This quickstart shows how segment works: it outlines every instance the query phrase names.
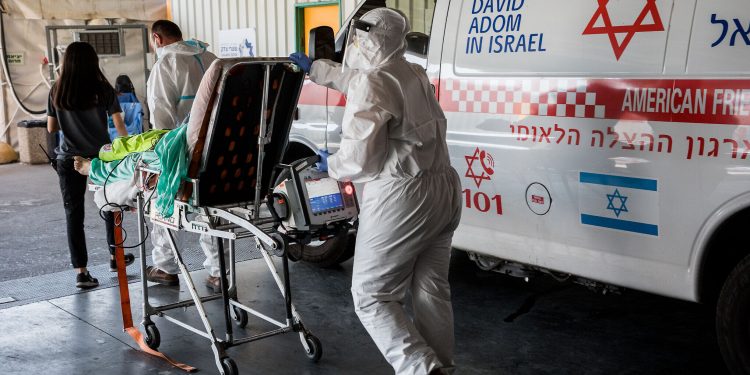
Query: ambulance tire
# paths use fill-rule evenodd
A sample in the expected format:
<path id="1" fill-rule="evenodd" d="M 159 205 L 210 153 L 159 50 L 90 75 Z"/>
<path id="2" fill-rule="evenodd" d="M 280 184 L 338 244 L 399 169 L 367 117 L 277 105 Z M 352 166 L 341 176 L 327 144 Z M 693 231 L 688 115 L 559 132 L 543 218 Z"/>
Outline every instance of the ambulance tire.
<path id="1" fill-rule="evenodd" d="M 741 375 L 750 374 L 750 317 L 750 279 L 750 255 L 748 255 L 734 268 L 725 281 L 717 301 L 716 320 L 716 330 L 719 347 L 728 370 L 735 375 Z"/>
<path id="2" fill-rule="evenodd" d="M 290 256 L 297 258 L 302 261 L 316 266 L 322 268 L 328 268 L 336 266 L 341 263 L 346 261 L 352 257 L 354 253 L 354 245 L 356 238 L 356 233 L 350 232 L 340 234 L 325 241 L 315 243 L 302 246 L 298 244 L 289 244 L 288 249 Z"/>

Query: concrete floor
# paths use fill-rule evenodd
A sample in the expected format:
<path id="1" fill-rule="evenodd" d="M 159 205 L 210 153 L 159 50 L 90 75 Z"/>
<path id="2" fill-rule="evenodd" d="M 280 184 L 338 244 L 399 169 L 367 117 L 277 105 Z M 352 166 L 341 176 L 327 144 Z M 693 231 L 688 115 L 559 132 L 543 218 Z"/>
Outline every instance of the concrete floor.
<path id="1" fill-rule="evenodd" d="M 539 278 L 529 283 L 477 270 L 462 253 L 455 253 L 452 265 L 452 282 L 456 332 L 456 360 L 460 374 L 717 374 L 724 372 L 712 335 L 709 314 L 698 305 L 632 292 L 617 296 L 599 296 L 579 287 Z M 3 374 L 177 374 L 181 372 L 163 362 L 136 351 L 134 343 L 122 332 L 116 288 L 107 288 L 0 311 L 0 366 Z M 306 324 L 323 342 L 323 359 L 317 365 L 308 362 L 296 336 L 289 334 L 229 349 L 243 374 L 392 374 L 354 315 L 349 293 L 351 266 L 351 260 L 339 268 L 324 270 L 304 264 L 292 264 L 294 301 Z M 277 291 L 261 259 L 238 263 L 240 301 L 281 318 L 283 309 Z M 197 367 L 205 373 L 216 373 L 207 340 L 155 317 L 162 338 L 161 350 L 176 359 Z M 172 302 L 177 296 L 178 290 L 156 286 L 151 289 L 160 302 Z M 221 332 L 223 325 L 218 301 L 207 305 L 216 330 Z M 140 282 L 130 287 L 133 306 L 140 305 Z M 194 308 L 177 314 L 193 324 L 199 324 Z M 251 320 L 249 332 L 268 327 Z M 199 270 L 194 277 L 200 281 L 204 275 Z M 136 322 L 141 314 L 134 309 Z"/>
<path id="2" fill-rule="evenodd" d="M 451 281 L 455 313 L 457 374 L 720 374 L 725 372 L 715 341 L 710 310 L 703 306 L 628 290 L 621 295 L 600 296 L 573 284 L 561 284 L 543 277 L 528 282 L 478 270 L 462 252 L 454 252 L 451 268 Z M 117 288 L 103 288 L 0 310 L 0 374 L 177 374 L 182 373 L 165 363 L 137 351 L 130 337 L 122 333 Z M 357 320 L 350 298 L 351 260 L 334 269 L 319 269 L 303 263 L 291 265 L 294 300 L 306 324 L 323 342 L 323 359 L 315 365 L 307 361 L 296 335 L 284 335 L 229 349 L 243 374 L 386 374 L 392 373 Z M 17 165 L 0 166 L 0 254 L 0 281 L 66 270 L 67 260 L 64 232 L 60 232 L 62 213 L 56 181 L 50 169 Z M 216 373 L 213 357 L 205 339 L 156 317 L 162 338 L 161 350 L 174 358 L 200 368 L 202 373 Z M 238 263 L 240 301 L 281 318 L 282 302 L 261 259 Z M 149 288 L 159 302 L 169 302 L 186 295 L 184 290 L 156 286 Z M 130 285 L 135 320 L 139 322 L 140 282 Z M 223 325 L 218 302 L 211 302 L 208 310 L 218 332 Z M 195 325 L 198 321 L 193 308 L 177 313 Z M 252 320 L 247 331 L 254 333 L 266 326 Z M 202 281 L 204 271 L 195 271 L 194 278 Z M 93 241 L 100 239 L 98 232 L 89 231 Z M 133 266 L 128 270 L 131 277 L 139 272 Z M 19 232 L 33 237 L 19 238 Z M 104 264 L 106 258 L 94 260 Z"/>
<path id="3" fill-rule="evenodd" d="M 55 171 L 49 165 L 28 165 L 15 163 L 0 166 L 0 260 L 0 282 L 16 279 L 41 275 L 70 269 L 70 260 L 65 229 L 65 218 L 58 178 Z M 109 256 L 105 236 L 104 222 L 100 218 L 91 193 L 87 193 L 85 226 L 90 266 L 107 263 Z M 138 236 L 134 218 L 126 218 L 125 228 L 133 239 Z"/>

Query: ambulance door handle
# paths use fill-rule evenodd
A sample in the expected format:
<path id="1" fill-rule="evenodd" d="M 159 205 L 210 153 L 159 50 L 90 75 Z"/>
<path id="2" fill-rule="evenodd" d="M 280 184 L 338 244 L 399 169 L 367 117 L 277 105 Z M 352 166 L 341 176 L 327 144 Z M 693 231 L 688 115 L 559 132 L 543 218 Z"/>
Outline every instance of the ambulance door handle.
<path id="1" fill-rule="evenodd" d="M 436 92 L 436 86 L 434 84 L 430 84 L 430 85 L 432 89 L 434 95 Z"/>
<path id="2" fill-rule="evenodd" d="M 293 114 L 294 121 L 298 121 L 299 119 L 299 111 L 298 107 L 295 107 Z"/>

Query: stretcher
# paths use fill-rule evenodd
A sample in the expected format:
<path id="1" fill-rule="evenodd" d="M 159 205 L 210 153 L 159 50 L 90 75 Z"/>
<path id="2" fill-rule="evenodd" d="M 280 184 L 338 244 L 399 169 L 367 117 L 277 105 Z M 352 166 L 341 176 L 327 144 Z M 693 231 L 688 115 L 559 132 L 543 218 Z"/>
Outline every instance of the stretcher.
<path id="1" fill-rule="evenodd" d="M 138 186 L 143 188 L 136 198 L 143 303 L 142 307 L 144 335 L 141 339 L 136 332 L 130 333 L 136 341 L 141 340 L 155 354 L 161 343 L 160 334 L 153 317 L 158 317 L 191 331 L 209 340 L 217 368 L 221 374 L 238 374 L 236 363 L 227 353 L 227 348 L 286 333 L 297 333 L 308 359 L 318 361 L 322 354 L 322 343 L 305 326 L 293 303 L 289 272 L 289 253 L 285 251 L 290 243 L 301 243 L 348 230 L 357 210 L 353 185 L 340 183 L 337 188 L 353 197 L 342 199 L 316 198 L 306 192 L 298 194 L 309 204 L 300 211 L 308 226 L 285 227 L 295 210 L 285 195 L 274 191 L 285 178 L 292 184 L 303 187 L 308 179 L 320 186 L 322 179 L 312 179 L 309 170 L 316 159 L 310 158 L 288 165 L 281 164 L 304 76 L 285 59 L 251 59 L 221 59 L 222 75 L 215 87 L 195 146 L 190 159 L 188 174 L 174 202 L 174 213 L 169 217 L 162 217 L 148 201 L 154 177 L 160 172 L 146 167 L 137 168 Z M 284 300 L 285 316 L 276 319 L 240 302 L 238 298 L 235 262 L 235 239 L 253 238 Z M 145 222 L 147 218 L 154 224 L 169 228 L 169 242 L 191 299 L 159 306 L 150 303 L 146 277 Z M 221 293 L 204 296 L 199 295 L 175 240 L 176 231 L 186 231 L 218 238 Z M 205 303 L 215 300 L 222 301 L 226 336 L 222 338 L 217 335 L 204 307 Z M 248 336 L 235 335 L 232 320 L 242 329 L 247 325 L 249 314 L 274 325 L 275 329 Z M 203 327 L 194 327 L 170 315 L 170 310 L 195 307 Z M 281 257 L 281 271 L 277 269 L 273 256 Z M 224 240 L 228 241 L 228 261 L 225 261 Z M 117 248 L 116 260 L 120 266 L 122 249 Z M 193 368 L 172 361 L 171 363 L 188 371 Z M 329 203 L 320 211 L 320 202 Z"/>

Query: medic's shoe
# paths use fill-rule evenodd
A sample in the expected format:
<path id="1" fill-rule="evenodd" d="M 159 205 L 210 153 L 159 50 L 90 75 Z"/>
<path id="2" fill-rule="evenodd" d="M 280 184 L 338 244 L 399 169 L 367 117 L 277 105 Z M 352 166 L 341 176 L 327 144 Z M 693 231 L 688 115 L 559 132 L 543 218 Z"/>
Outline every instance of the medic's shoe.
<path id="1" fill-rule="evenodd" d="M 88 271 L 81 273 L 77 274 L 76 281 L 76 287 L 84 289 L 93 288 L 99 286 L 98 280 L 92 277 Z"/>
<path id="2" fill-rule="evenodd" d="M 208 276 L 206 280 L 205 281 L 205 285 L 216 294 L 221 293 L 221 282 L 220 277 Z"/>
<path id="3" fill-rule="evenodd" d="M 125 264 L 126 267 L 134 262 L 135 258 L 133 254 L 129 253 L 124 254 Z M 117 265 L 115 260 L 111 258 L 110 263 L 110 271 L 113 272 L 117 272 Z"/>
<path id="4" fill-rule="evenodd" d="M 155 282 L 163 285 L 170 286 L 175 286 L 179 285 L 179 277 L 175 274 L 170 274 L 157 268 L 152 266 L 148 266 L 145 271 L 147 281 Z"/>

